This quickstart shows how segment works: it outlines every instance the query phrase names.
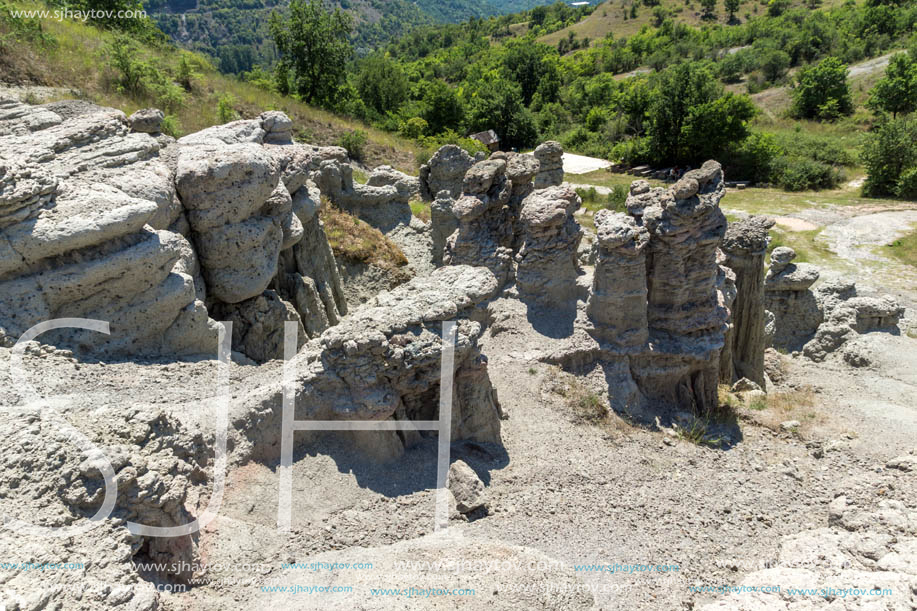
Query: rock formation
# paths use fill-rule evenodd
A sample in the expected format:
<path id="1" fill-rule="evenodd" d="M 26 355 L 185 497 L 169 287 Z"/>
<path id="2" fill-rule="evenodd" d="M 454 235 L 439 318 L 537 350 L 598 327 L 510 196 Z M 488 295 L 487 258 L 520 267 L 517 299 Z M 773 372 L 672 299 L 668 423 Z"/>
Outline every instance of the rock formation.
<path id="1" fill-rule="evenodd" d="M 500 443 L 500 408 L 487 373 L 487 361 L 477 345 L 484 329 L 477 320 L 485 317 L 476 307 L 494 296 L 499 288 L 496 278 L 485 267 L 447 266 L 375 297 L 303 347 L 293 365 L 296 373 L 296 419 L 437 420 L 442 344 L 442 321 L 457 320 L 452 426 L 452 438 Z M 278 426 L 238 427 L 250 434 L 255 454 L 276 452 L 280 429 L 281 395 L 275 386 L 252 390 L 244 401 L 244 418 L 271 421 Z M 382 447 L 390 458 L 412 442 L 412 435 L 376 432 L 355 438 L 358 444 L 377 455 Z"/>
<path id="2" fill-rule="evenodd" d="M 484 266 L 492 271 L 502 287 L 511 279 L 513 271 L 513 228 L 508 204 L 512 193 L 512 184 L 506 176 L 506 161 L 499 159 L 478 162 L 464 175 L 463 194 L 452 206 L 452 212 L 458 221 L 458 229 L 447 239 L 443 260 L 446 265 L 465 265 Z"/>
<path id="3" fill-rule="evenodd" d="M 465 151 L 456 145 L 445 145 L 436 151 L 426 164 L 421 166 L 419 175 L 420 193 L 425 200 L 432 200 L 442 191 L 447 191 L 453 199 L 458 198 L 462 192 L 464 178 L 466 173 L 475 163 L 475 159 Z"/>
<path id="4" fill-rule="evenodd" d="M 730 335 L 729 351 L 734 368 L 723 381 L 730 384 L 737 379 L 744 377 L 765 388 L 764 365 L 765 335 L 764 278 L 764 259 L 769 239 L 769 230 L 775 222 L 765 217 L 754 216 L 729 224 L 721 246 L 724 257 L 723 264 L 735 273 L 736 297 L 730 308 L 733 330 Z"/>
<path id="5" fill-rule="evenodd" d="M 646 251 L 650 237 L 648 231 L 632 217 L 607 210 L 600 210 L 595 214 L 596 240 L 597 247 L 594 277 L 587 304 L 587 313 L 594 326 L 592 333 L 596 338 L 609 343 L 622 352 L 643 350 L 648 341 L 646 263 Z"/>
<path id="6" fill-rule="evenodd" d="M 771 253 L 770 266 L 765 279 L 765 308 L 774 314 L 776 322 L 773 342 L 776 347 L 791 350 L 798 350 L 813 334 L 823 319 L 823 314 L 816 301 L 814 295 L 809 289 L 819 279 L 819 271 L 815 266 L 805 263 L 795 264 L 791 262 L 796 256 L 795 251 L 787 247 L 778 247 Z"/>
<path id="7" fill-rule="evenodd" d="M 124 113 L 87 104 L 58 104 L 55 108 L 71 110 L 67 117 L 47 109 L 3 100 L 0 104 L 0 133 L 4 141 L 0 156 L 0 337 L 10 344 L 33 325 L 56 318 L 77 317 L 110 321 L 110 336 L 88 331 L 64 330 L 42 335 L 43 342 L 104 351 L 108 354 L 155 353 L 175 354 L 212 352 L 216 345 L 216 329 L 197 295 L 194 278 L 184 273 L 195 264 L 182 258 L 193 252 L 183 236 L 166 229 L 181 213 L 169 167 L 160 159 L 161 142 L 147 133 L 132 133 Z"/>
<path id="8" fill-rule="evenodd" d="M 789 247 L 778 247 L 772 251 L 770 268 L 765 279 L 765 307 L 774 314 L 774 345 L 785 350 L 800 350 L 812 360 L 821 361 L 859 334 L 878 330 L 895 331 L 904 310 L 892 296 L 874 297 L 858 297 L 855 282 L 842 279 L 832 279 L 812 289 L 819 276 L 819 270 L 813 265 L 804 263 L 793 264 L 796 253 Z M 856 355 L 849 351 L 844 356 L 849 363 L 859 361 Z"/>
<path id="9" fill-rule="evenodd" d="M 517 264 L 516 279 L 520 297 L 525 301 L 544 306 L 556 308 L 568 307 L 577 301 L 576 282 L 579 270 L 577 252 L 583 232 L 572 214 L 581 206 L 581 200 L 570 185 L 566 184 L 531 192 L 523 201 L 520 216 L 521 245 L 515 258 Z"/>
<path id="10" fill-rule="evenodd" d="M 560 185 L 563 181 L 564 175 L 562 157 L 563 153 L 563 147 L 557 141 L 548 141 L 535 148 L 534 156 L 538 161 L 540 166 L 534 180 L 534 188 L 539 189 L 551 186 Z"/>

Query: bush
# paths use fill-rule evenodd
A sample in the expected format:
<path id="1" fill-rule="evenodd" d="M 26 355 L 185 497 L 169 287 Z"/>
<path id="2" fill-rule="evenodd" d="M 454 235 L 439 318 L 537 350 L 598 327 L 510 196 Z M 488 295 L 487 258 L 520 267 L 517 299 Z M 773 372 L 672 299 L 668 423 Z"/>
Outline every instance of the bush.
<path id="1" fill-rule="evenodd" d="M 227 93 L 219 97 L 217 105 L 217 116 L 219 124 L 224 124 L 235 120 L 239 117 L 234 108 L 236 100 L 232 95 Z"/>
<path id="2" fill-rule="evenodd" d="M 906 199 L 917 199 L 917 167 L 912 167 L 902 173 L 898 181 L 895 192 L 897 196 Z"/>
<path id="3" fill-rule="evenodd" d="M 161 124 L 161 132 L 175 138 L 178 138 L 182 136 L 182 131 L 178 120 L 175 115 L 168 114 L 165 115 Z"/>
<path id="4" fill-rule="evenodd" d="M 367 134 L 361 130 L 354 130 L 343 135 L 338 144 L 346 149 L 350 158 L 357 160 L 362 160 L 364 152 L 364 148 L 368 139 Z"/>
<path id="5" fill-rule="evenodd" d="M 838 169 L 818 161 L 801 157 L 781 156 L 774 160 L 773 164 L 772 181 L 780 187 L 789 191 L 817 190 L 837 187 L 842 178 L 842 174 Z"/>
<path id="6" fill-rule="evenodd" d="M 416 139 L 426 134 L 428 128 L 428 124 L 422 117 L 412 117 L 401 124 L 400 131 L 402 135 L 408 138 Z"/>
<path id="7" fill-rule="evenodd" d="M 861 159 L 866 167 L 868 175 L 864 187 L 864 194 L 872 196 L 889 196 L 898 194 L 899 182 L 907 172 L 917 167 L 917 122 L 899 118 L 885 121 L 868 137 L 861 154 Z"/>

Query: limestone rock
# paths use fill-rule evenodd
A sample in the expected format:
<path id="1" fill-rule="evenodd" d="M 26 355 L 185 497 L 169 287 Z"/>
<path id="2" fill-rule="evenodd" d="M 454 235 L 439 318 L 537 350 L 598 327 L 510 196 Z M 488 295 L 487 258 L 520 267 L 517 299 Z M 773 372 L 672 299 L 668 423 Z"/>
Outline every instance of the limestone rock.
<path id="1" fill-rule="evenodd" d="M 153 108 L 147 108 L 136 111 L 128 119 L 132 131 L 146 133 L 155 134 L 161 132 L 161 125 L 164 118 L 164 114 L 161 110 Z"/>
<path id="2" fill-rule="evenodd" d="M 563 149 L 560 143 L 553 141 L 547 141 L 535 148 L 534 156 L 538 161 L 540 166 L 537 174 L 534 180 L 534 188 L 539 189 L 551 186 L 560 185 L 563 181 L 564 176 L 562 155 L 563 157 Z"/>
<path id="3" fill-rule="evenodd" d="M 523 300 L 549 307 L 562 308 L 576 301 L 576 280 L 578 273 L 577 249 L 582 238 L 582 230 L 572 214 L 582 205 L 580 198 L 569 184 L 534 191 L 523 200 L 520 217 L 521 231 L 521 246 L 515 258 L 517 264 L 516 279 L 520 296 Z"/>
<path id="4" fill-rule="evenodd" d="M 390 185 L 395 187 L 401 198 L 407 201 L 420 198 L 420 182 L 419 178 L 408 175 L 384 164 L 373 169 L 367 181 L 367 186 L 378 187 Z"/>
<path id="5" fill-rule="evenodd" d="M 447 239 L 455 232 L 459 225 L 458 220 L 453 212 L 453 208 L 455 201 L 446 190 L 438 192 L 435 200 L 431 204 L 432 255 L 433 264 L 437 266 L 442 265 L 444 251 Z"/>
<path id="6" fill-rule="evenodd" d="M 448 192 L 452 198 L 457 198 L 461 195 L 464 176 L 469 169 L 475 164 L 475 160 L 467 152 L 455 145 L 445 145 L 436 151 L 427 163 L 421 166 L 419 174 L 420 192 L 424 199 L 431 200 L 444 190 Z"/>
<path id="7" fill-rule="evenodd" d="M 503 159 L 481 161 L 472 167 L 465 176 L 463 184 L 464 194 L 452 205 L 452 211 L 458 222 L 458 229 L 447 239 L 443 260 L 446 265 L 470 265 L 487 267 L 497 278 L 501 286 L 511 279 L 513 271 L 513 229 L 508 204 L 512 190 L 512 183 L 505 177 L 506 163 Z"/>
<path id="8" fill-rule="evenodd" d="M 469 513 L 484 505 L 484 484 L 473 470 L 463 460 L 457 460 L 449 466 L 447 481 L 447 486 L 455 499 L 457 510 L 461 513 Z"/>
<path id="9" fill-rule="evenodd" d="M 808 264 L 793 264 L 796 253 L 789 247 L 778 247 L 771 253 L 771 264 L 764 282 L 766 310 L 772 312 L 775 319 L 773 345 L 789 350 L 798 350 L 815 332 L 818 327 L 825 319 L 825 311 L 819 304 L 815 294 L 809 289 L 819 277 L 818 269 Z"/>
<path id="10" fill-rule="evenodd" d="M 184 147 L 179 156 L 176 177 L 177 188 L 188 213 L 188 218 L 209 294 L 222 302 L 235 303 L 257 296 L 266 289 L 277 272 L 277 261 L 284 239 L 284 226 L 291 224 L 292 203 L 285 201 L 279 206 L 274 198 L 281 177 L 271 158 L 259 145 L 251 143 L 226 145 L 210 143 Z"/>

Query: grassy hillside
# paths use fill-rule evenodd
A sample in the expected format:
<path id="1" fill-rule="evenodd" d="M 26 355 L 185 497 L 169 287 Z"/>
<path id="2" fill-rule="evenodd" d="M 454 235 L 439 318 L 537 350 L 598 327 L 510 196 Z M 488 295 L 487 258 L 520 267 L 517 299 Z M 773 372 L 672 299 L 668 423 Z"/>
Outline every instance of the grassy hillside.
<path id="1" fill-rule="evenodd" d="M 180 51 L 167 42 L 136 44 L 137 59 L 159 74 L 168 85 L 165 89 L 149 88 L 139 93 L 127 93 L 119 83 L 119 73 L 112 65 L 112 44 L 116 37 L 114 33 L 74 21 L 43 20 L 39 25 L 8 17 L 8 7 L 40 9 L 38 4 L 17 3 L 0 7 L 0 82 L 58 87 L 70 90 L 78 97 L 103 105 L 119 108 L 128 114 L 142 107 L 153 106 L 164 108 L 172 116 L 177 135 L 196 131 L 232 118 L 252 118 L 269 109 L 283 110 L 294 120 L 297 139 L 320 145 L 336 145 L 347 134 L 355 130 L 362 130 L 367 136 L 363 157 L 368 165 L 390 164 L 405 171 L 416 171 L 418 145 L 397 135 L 368 127 L 356 121 L 346 119 L 219 73 L 204 56 L 186 51 Z M 183 59 L 192 70 L 187 89 L 176 84 Z"/>

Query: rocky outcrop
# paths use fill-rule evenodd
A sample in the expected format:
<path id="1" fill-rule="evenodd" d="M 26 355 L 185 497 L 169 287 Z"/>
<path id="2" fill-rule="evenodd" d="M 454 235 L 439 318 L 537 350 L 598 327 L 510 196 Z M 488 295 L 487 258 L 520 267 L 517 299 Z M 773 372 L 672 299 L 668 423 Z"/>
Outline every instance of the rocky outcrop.
<path id="1" fill-rule="evenodd" d="M 289 303 L 281 299 L 275 291 L 268 290 L 258 296 L 237 303 L 227 304 L 217 304 L 211 313 L 222 321 L 232 322 L 232 346 L 257 362 L 263 362 L 284 357 L 284 323 L 288 321 L 298 323 L 297 349 L 301 348 L 308 338 L 302 326 L 302 322 L 296 309 Z"/>
<path id="2" fill-rule="evenodd" d="M 831 297 L 837 297 L 835 291 L 825 291 L 830 297 L 818 299 L 825 317 L 824 322 L 820 324 L 813 338 L 803 346 L 803 354 L 812 360 L 821 361 L 858 335 L 875 331 L 897 332 L 897 326 L 904 310 L 892 296 L 874 297 L 862 297 L 854 296 L 838 303 L 832 303 Z M 854 366 L 860 366 L 860 357 L 856 354 L 855 347 L 842 354 L 845 361 Z"/>
<path id="3" fill-rule="evenodd" d="M 640 219 L 650 234 L 647 256 L 647 316 L 652 354 L 638 357 L 634 368 L 638 384 L 647 396 L 701 412 L 716 408 L 720 351 L 723 347 L 728 314 L 719 304 L 716 291 L 717 274 L 716 251 L 726 231 L 726 218 L 718 206 L 725 190 L 721 166 L 709 160 L 699 169 L 690 171 L 670 189 L 653 188 L 651 202 L 642 201 Z M 628 210 L 635 208 L 628 202 Z"/>
<path id="4" fill-rule="evenodd" d="M 394 186 L 401 198 L 405 201 L 409 201 L 420 197 L 420 182 L 419 178 L 408 175 L 389 166 L 385 165 L 373 169 L 367 181 L 366 185 L 371 187 Z"/>
<path id="5" fill-rule="evenodd" d="M 457 320 L 457 334 L 454 355 L 454 389 L 452 411 L 452 438 L 500 443 L 500 419 L 498 403 L 487 373 L 487 362 L 477 343 L 484 329 L 478 321 L 484 314 L 475 308 L 495 295 L 499 286 L 493 274 L 483 267 L 451 266 L 440 268 L 427 277 L 418 277 L 389 292 L 383 292 L 305 346 L 296 357 L 296 419 L 435 420 L 437 415 L 442 347 L 442 321 Z M 245 401 L 244 418 L 274 419 L 278 426 L 237 426 L 249 432 L 254 454 L 270 454 L 277 451 L 282 396 L 275 386 L 254 390 Z M 397 436 L 395 432 L 357 438 L 357 443 L 400 449 L 411 442 L 412 436 Z M 389 441 L 379 441 L 386 434 Z"/>
<path id="6" fill-rule="evenodd" d="M 161 110 L 153 108 L 140 109 L 127 118 L 132 131 L 137 132 L 155 134 L 161 132 L 161 126 L 164 119 L 164 114 Z"/>
<path id="7" fill-rule="evenodd" d="M 778 247 L 772 251 L 770 268 L 765 279 L 765 307 L 774 314 L 774 346 L 788 350 L 801 350 L 805 356 L 816 361 L 823 360 L 860 334 L 875 331 L 897 332 L 897 325 L 905 311 L 893 296 L 873 297 L 858 296 L 855 282 L 843 279 L 831 279 L 812 289 L 819 276 L 819 270 L 813 265 L 804 263 L 793 264 L 796 253 L 789 247 Z M 860 366 L 863 360 L 856 354 L 855 345 L 842 354 L 846 362 Z"/>
<path id="8" fill-rule="evenodd" d="M 539 189 L 562 184 L 564 178 L 563 163 L 562 159 L 563 151 L 561 144 L 555 141 L 547 141 L 535 148 L 534 157 L 539 161 L 539 168 L 534 180 L 534 188 Z"/>
<path id="9" fill-rule="evenodd" d="M 502 287 L 513 277 L 513 229 L 508 204 L 512 191 L 512 184 L 506 177 L 506 160 L 496 159 L 479 162 L 469 169 L 464 178 L 463 195 L 452 205 L 452 212 L 458 223 L 458 229 L 447 239 L 443 261 L 447 265 L 470 265 L 487 267 L 496 277 Z"/>
<path id="10" fill-rule="evenodd" d="M 566 308 L 577 301 L 576 282 L 579 271 L 577 252 L 582 235 L 582 231 L 573 214 L 581 205 L 580 199 L 569 183 L 532 192 L 523 200 L 520 221 L 521 246 L 515 256 L 517 288 L 521 299 L 529 303 L 552 308 Z"/>
<path id="11" fill-rule="evenodd" d="M 169 168 L 160 155 L 162 143 L 148 134 L 132 132 L 123 112 L 78 103 L 65 118 L 54 111 L 3 100 L 0 104 L 0 132 L 5 140 L 0 156 L 0 335 L 8 344 L 37 323 L 65 316 L 109 320 L 111 335 L 73 330 L 51 332 L 40 337 L 43 342 L 101 351 L 111 355 L 145 353 L 211 353 L 216 347 L 216 328 L 196 292 L 194 279 L 178 263 L 190 249 L 183 237 L 165 228 L 181 214 Z"/>
<path id="12" fill-rule="evenodd" d="M 796 256 L 795 251 L 787 247 L 776 247 L 771 255 L 770 266 L 765 279 L 765 308 L 775 315 L 775 329 L 773 343 L 775 347 L 790 350 L 798 350 L 813 334 L 824 319 L 823 312 L 809 288 L 819 279 L 819 271 L 814 265 L 804 263 L 796 264 L 791 262 Z"/>
<path id="13" fill-rule="evenodd" d="M 431 204 L 432 261 L 435 266 L 443 265 L 443 257 L 447 239 L 458 229 L 459 223 L 453 211 L 455 200 L 450 196 L 448 191 L 442 190 Z"/>
<path id="14" fill-rule="evenodd" d="M 736 296 L 730 308 L 732 330 L 730 334 L 728 351 L 731 355 L 732 371 L 727 371 L 722 381 L 729 384 L 740 378 L 746 378 L 765 388 L 764 361 L 765 340 L 764 269 L 764 260 L 769 239 L 769 230 L 775 221 L 761 216 L 754 216 L 729 224 L 720 248 L 725 255 L 722 263 L 735 273 Z"/>
<path id="15" fill-rule="evenodd" d="M 447 191 L 453 199 L 458 198 L 462 192 L 464 178 L 466 173 L 475 163 L 475 159 L 465 151 L 456 145 L 445 145 L 436 151 L 426 164 L 422 165 L 419 172 L 420 194 L 425 200 L 432 200 L 442 191 Z"/>

